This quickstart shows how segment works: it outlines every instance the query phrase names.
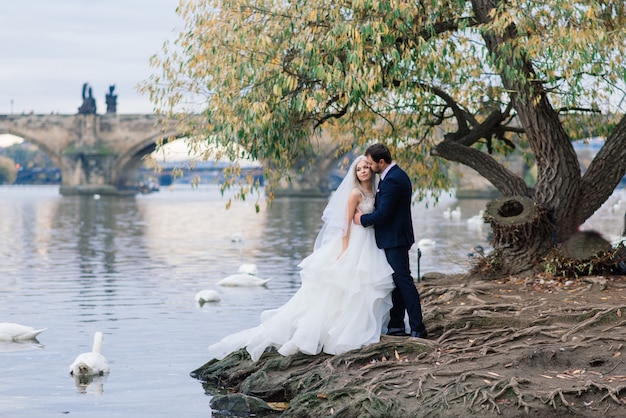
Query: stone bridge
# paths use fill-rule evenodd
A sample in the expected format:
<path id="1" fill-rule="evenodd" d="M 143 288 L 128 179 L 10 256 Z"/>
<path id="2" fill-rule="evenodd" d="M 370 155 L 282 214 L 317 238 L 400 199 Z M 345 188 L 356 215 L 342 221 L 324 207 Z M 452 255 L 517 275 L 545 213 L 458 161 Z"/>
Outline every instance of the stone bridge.
<path id="1" fill-rule="evenodd" d="M 166 131 L 156 115 L 124 115 L 111 113 L 102 115 L 94 114 L 59 115 L 0 115 L 0 134 L 13 134 L 38 147 L 49 156 L 61 171 L 62 181 L 60 192 L 64 194 L 80 194 L 84 193 L 115 194 L 134 193 L 137 171 L 142 162 L 142 157 L 154 151 L 158 142 L 182 136 L 172 130 Z"/>
<path id="2" fill-rule="evenodd" d="M 176 123 L 164 124 L 157 115 L 138 115 L 109 113 L 101 115 L 93 113 L 79 115 L 0 115 L 0 134 L 13 134 L 36 146 L 48 155 L 61 171 L 62 179 L 60 194 L 135 194 L 137 171 L 142 163 L 142 158 L 155 150 L 158 143 L 185 136 L 175 130 Z M 325 196 L 330 193 L 329 182 L 330 174 L 335 170 L 339 159 L 335 157 L 336 145 L 329 133 L 321 134 L 318 143 L 318 156 L 314 157 L 313 169 L 306 172 L 296 170 L 291 182 L 282 182 L 276 190 L 276 195 Z"/>

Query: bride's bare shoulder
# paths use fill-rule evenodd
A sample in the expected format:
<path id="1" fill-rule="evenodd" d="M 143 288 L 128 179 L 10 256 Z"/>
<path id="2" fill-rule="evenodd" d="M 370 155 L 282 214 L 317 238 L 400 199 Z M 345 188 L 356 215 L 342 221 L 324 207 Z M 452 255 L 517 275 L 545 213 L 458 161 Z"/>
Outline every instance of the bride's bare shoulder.
<path id="1" fill-rule="evenodd" d="M 358 205 L 362 200 L 362 194 L 359 189 L 355 188 L 353 188 L 350 192 L 348 196 L 348 202 L 355 203 Z"/>

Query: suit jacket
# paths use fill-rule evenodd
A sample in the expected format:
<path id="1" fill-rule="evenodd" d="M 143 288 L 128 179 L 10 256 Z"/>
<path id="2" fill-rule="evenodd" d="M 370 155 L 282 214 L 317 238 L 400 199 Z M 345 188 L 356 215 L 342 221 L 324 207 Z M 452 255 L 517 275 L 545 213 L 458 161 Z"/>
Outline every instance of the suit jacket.
<path id="1" fill-rule="evenodd" d="M 411 214 L 412 186 L 408 175 L 395 164 L 388 172 L 383 180 L 379 183 L 375 203 L 375 210 L 370 214 L 361 215 L 361 224 L 365 227 L 374 226 L 377 246 L 382 249 L 403 246 L 410 246 L 415 242 Z"/>

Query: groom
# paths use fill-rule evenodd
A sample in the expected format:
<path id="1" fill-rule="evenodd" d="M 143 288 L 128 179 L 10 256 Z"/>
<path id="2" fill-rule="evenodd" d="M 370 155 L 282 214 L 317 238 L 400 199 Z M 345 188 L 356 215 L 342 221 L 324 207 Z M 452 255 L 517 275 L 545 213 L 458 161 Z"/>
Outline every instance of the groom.
<path id="1" fill-rule="evenodd" d="M 412 186 L 408 176 L 392 159 L 389 149 L 384 144 L 374 144 L 364 152 L 372 170 L 381 176 L 376 195 L 374 212 L 364 215 L 359 209 L 354 216 L 354 222 L 365 227 L 374 225 L 376 242 L 378 247 L 384 249 L 388 261 L 394 271 L 393 276 L 395 287 L 392 293 L 392 301 L 393 305 L 390 311 L 390 318 L 387 335 L 406 336 L 404 319 L 406 311 L 411 329 L 410 337 L 427 338 L 428 333 L 423 322 L 420 299 L 419 295 L 410 272 L 409 257 L 409 250 L 415 241 L 411 215 Z"/>

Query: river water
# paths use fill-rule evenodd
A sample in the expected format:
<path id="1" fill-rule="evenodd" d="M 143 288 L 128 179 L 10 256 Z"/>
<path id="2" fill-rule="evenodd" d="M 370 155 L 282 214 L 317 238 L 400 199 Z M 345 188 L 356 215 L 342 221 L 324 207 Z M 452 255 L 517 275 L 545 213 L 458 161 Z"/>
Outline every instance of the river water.
<path id="1" fill-rule="evenodd" d="M 0 322 L 13 322 L 45 329 L 37 343 L 0 343 L 0 417 L 129 417 L 210 417 L 209 399 L 199 382 L 188 375 L 208 360 L 206 347 L 227 334 L 258 324 L 260 311 L 282 305 L 299 288 L 298 262 L 311 251 L 326 199 L 278 198 L 269 209 L 260 197 L 260 213 L 254 211 L 254 198 L 225 208 L 226 202 L 215 186 L 174 185 L 157 193 L 129 198 L 59 195 L 57 186 L 0 186 Z M 453 273 L 466 271 L 475 245 L 489 249 L 487 230 L 467 221 L 486 205 L 487 200 L 459 200 L 443 194 L 438 205 L 421 203 L 414 206 L 414 226 L 421 256 L 414 245 L 411 254 L 413 276 L 431 271 Z M 94 332 L 104 332 L 103 352 L 112 367 L 109 375 L 84 386 L 69 376 L 68 367 L 79 353 L 90 351 Z M 626 194 L 619 190 L 585 225 L 613 238 L 622 231 Z M 264 287 L 219 287 L 216 282 L 233 273 L 244 263 L 258 265 L 258 275 L 272 280 Z M 222 301 L 200 306 L 193 297 L 201 289 L 218 290 Z M 443 210 L 459 206 L 461 219 L 445 219 Z M 621 210 L 612 208 L 621 198 Z"/>

